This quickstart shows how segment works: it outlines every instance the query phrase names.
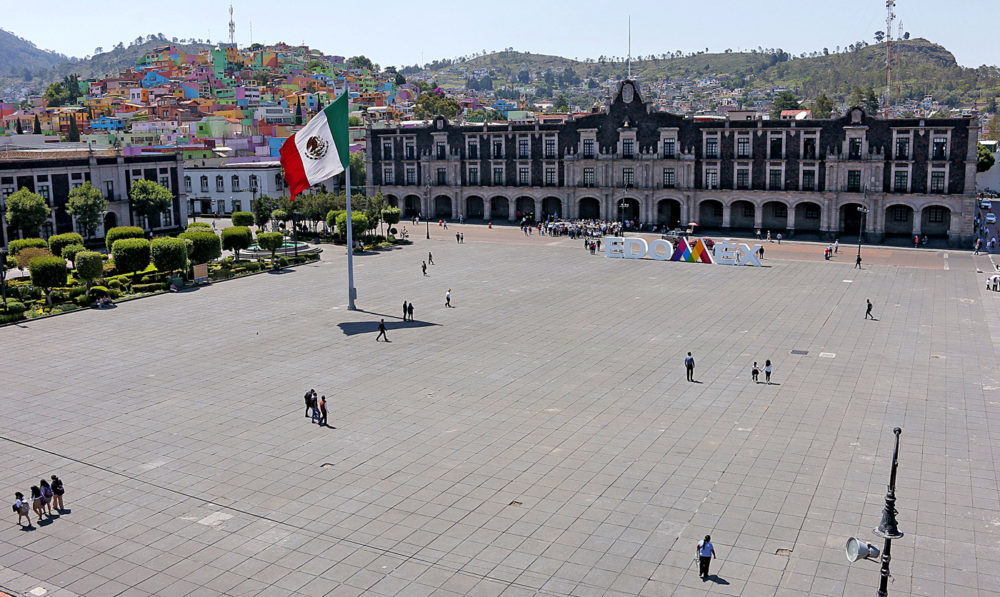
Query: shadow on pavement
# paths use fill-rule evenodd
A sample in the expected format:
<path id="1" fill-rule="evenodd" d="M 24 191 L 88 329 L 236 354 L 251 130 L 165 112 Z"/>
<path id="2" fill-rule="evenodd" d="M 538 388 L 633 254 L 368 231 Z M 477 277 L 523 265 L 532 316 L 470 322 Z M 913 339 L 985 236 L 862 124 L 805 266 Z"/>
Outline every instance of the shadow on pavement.
<path id="1" fill-rule="evenodd" d="M 379 323 L 376 319 L 372 321 L 352 322 L 345 322 L 337 324 L 345 335 L 350 336 L 360 334 L 373 333 L 377 333 Z M 404 322 L 397 320 L 395 321 L 387 321 L 385 325 L 388 332 L 395 330 L 436 326 L 441 325 L 432 322 L 416 321 L 408 321 Z"/>

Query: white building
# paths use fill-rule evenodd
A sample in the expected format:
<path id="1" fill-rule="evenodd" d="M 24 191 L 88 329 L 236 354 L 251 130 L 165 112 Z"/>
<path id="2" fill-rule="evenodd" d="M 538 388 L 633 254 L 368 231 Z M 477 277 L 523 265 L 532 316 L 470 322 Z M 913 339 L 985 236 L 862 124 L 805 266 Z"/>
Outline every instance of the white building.
<path id="1" fill-rule="evenodd" d="M 188 211 L 194 215 L 204 214 L 227 215 L 240 211 L 250 211 L 253 199 L 265 195 L 275 198 L 288 192 L 281 173 L 280 161 L 275 160 L 271 161 L 239 162 L 220 159 L 190 160 L 185 165 L 183 187 L 189 199 Z"/>

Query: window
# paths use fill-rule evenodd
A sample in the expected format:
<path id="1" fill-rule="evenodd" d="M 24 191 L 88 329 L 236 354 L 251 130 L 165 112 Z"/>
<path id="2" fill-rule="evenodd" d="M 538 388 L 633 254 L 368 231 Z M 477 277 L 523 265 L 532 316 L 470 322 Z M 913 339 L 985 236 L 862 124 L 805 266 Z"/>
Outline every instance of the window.
<path id="1" fill-rule="evenodd" d="M 557 183 L 556 168 L 549 167 L 545 169 L 545 185 L 550 186 L 555 186 Z"/>
<path id="2" fill-rule="evenodd" d="M 383 160 L 392 160 L 392 142 L 387 142 L 383 144 Z"/>
<path id="3" fill-rule="evenodd" d="M 893 216 L 893 221 L 898 222 L 909 222 L 909 217 L 910 209 L 904 206 L 895 206 L 892 208 Z"/>
<path id="4" fill-rule="evenodd" d="M 750 158 L 750 137 L 737 137 L 737 158 Z"/>
<path id="5" fill-rule="evenodd" d="M 553 138 L 546 138 L 545 141 L 545 158 L 550 159 L 554 159 L 556 156 L 556 140 Z"/>
<path id="6" fill-rule="evenodd" d="M 383 172 L 383 184 L 390 185 L 394 184 L 394 168 L 385 168 Z"/>
<path id="7" fill-rule="evenodd" d="M 706 188 L 711 189 L 718 188 L 718 171 L 715 169 L 707 169 L 706 172 Z"/>
<path id="8" fill-rule="evenodd" d="M 49 187 L 48 185 L 38 185 L 38 194 L 44 199 L 48 202 L 50 198 Z"/>
<path id="9" fill-rule="evenodd" d="M 775 190 L 781 190 L 783 185 L 782 184 L 782 171 L 779 169 L 770 169 L 768 172 L 768 188 Z"/>
<path id="10" fill-rule="evenodd" d="M 164 227 L 169 227 L 173 225 L 172 214 L 172 210 L 168 209 L 167 211 L 163 212 L 161 220 L 161 225 Z M 238 208 L 236 208 L 234 203 L 234 211 L 238 211 Z"/>
<path id="11" fill-rule="evenodd" d="M 249 187 L 252 192 L 256 192 L 259 188 L 258 177 L 252 173 L 249 177 Z"/>
<path id="12" fill-rule="evenodd" d="M 706 158 L 719 158 L 718 149 L 718 138 L 709 138 L 706 142 Z"/>
<path id="13" fill-rule="evenodd" d="M 902 138 L 897 138 L 896 143 L 896 152 L 895 159 L 900 160 L 905 160 L 909 159 L 909 143 L 910 141 L 908 137 L 904 137 Z"/>
<path id="14" fill-rule="evenodd" d="M 405 159 L 415 159 L 415 148 L 413 144 L 407 144 L 405 147 Z"/>
<path id="15" fill-rule="evenodd" d="M 947 139 L 944 137 L 934 137 L 932 144 L 932 154 L 931 159 L 936 160 L 942 160 L 946 159 L 947 145 Z"/>
<path id="16" fill-rule="evenodd" d="M 209 192 L 209 184 L 208 177 L 204 175 L 200 177 L 200 188 L 201 192 L 205 193 Z"/>
<path id="17" fill-rule="evenodd" d="M 584 172 L 583 181 L 585 186 L 589 187 L 593 187 L 595 184 L 595 168 L 590 167 L 584 168 Z"/>
<path id="18" fill-rule="evenodd" d="M 0 193 L 0 196 L 5 200 L 16 191 L 15 190 L 14 188 L 9 187 L 7 188 L 2 189 L 2 193 Z"/>
<path id="19" fill-rule="evenodd" d="M 497 186 L 502 186 L 504 183 L 504 169 L 495 167 L 493 170 L 493 184 Z"/>
<path id="20" fill-rule="evenodd" d="M 675 169 L 673 168 L 663 168 L 663 188 L 674 188 L 676 184 Z"/>
<path id="21" fill-rule="evenodd" d="M 848 170 L 847 191 L 850 192 L 861 192 L 861 172 L 858 170 Z"/>
<path id="22" fill-rule="evenodd" d="M 769 159 L 781 159 L 783 156 L 783 141 L 782 137 L 778 136 L 776 137 L 771 137 L 769 141 Z"/>
<path id="23" fill-rule="evenodd" d="M 820 209 L 817 205 L 813 204 L 807 204 L 805 211 L 805 218 L 808 219 L 816 220 L 820 219 Z"/>
<path id="24" fill-rule="evenodd" d="M 663 158 L 674 158 L 675 154 L 676 140 L 672 139 L 667 139 L 663 141 Z"/>
<path id="25" fill-rule="evenodd" d="M 625 139 L 622 146 L 623 148 L 623 157 L 626 159 L 630 159 L 634 158 L 634 151 L 635 141 L 632 139 Z"/>
<path id="26" fill-rule="evenodd" d="M 518 184 L 524 186 L 528 186 L 530 183 L 530 168 L 519 168 L 518 173 Z"/>
<path id="27" fill-rule="evenodd" d="M 159 176 L 159 185 L 169 190 L 170 190 L 170 188 L 169 177 L 165 176 L 161 176 L 160 178 Z"/>
<path id="28" fill-rule="evenodd" d="M 442 186 L 447 184 L 446 168 L 438 168 L 436 172 L 437 181 L 437 185 Z"/>
<path id="29" fill-rule="evenodd" d="M 192 185 L 190 176 L 185 176 L 184 179 L 184 188 L 186 193 L 191 193 L 192 191 Z M 109 182 L 111 181 L 106 181 Z"/>
<path id="30" fill-rule="evenodd" d="M 479 185 L 479 168 L 473 167 L 468 170 L 469 185 L 475 186 Z"/>
<path id="31" fill-rule="evenodd" d="M 853 138 L 849 140 L 849 159 L 854 160 L 861 160 L 862 140 L 857 138 Z"/>
<path id="32" fill-rule="evenodd" d="M 216 192 L 224 192 L 224 179 L 222 175 L 217 175 L 216 178 Z"/>
<path id="33" fill-rule="evenodd" d="M 586 139 L 583 143 L 583 157 L 586 159 L 592 159 L 594 156 L 594 140 L 590 139 Z"/>
<path id="34" fill-rule="evenodd" d="M 736 170 L 736 189 L 749 189 L 749 169 L 742 168 Z"/>
<path id="35" fill-rule="evenodd" d="M 622 179 L 624 187 L 629 188 L 634 187 L 635 180 L 634 173 L 634 168 L 623 168 L 622 173 Z"/>
<path id="36" fill-rule="evenodd" d="M 894 181 L 893 190 L 896 192 L 900 192 L 905 193 L 908 189 L 908 171 L 896 171 L 894 174 Z"/>
<path id="37" fill-rule="evenodd" d="M 238 175 L 233 175 L 231 179 L 231 187 L 233 192 L 241 192 L 241 187 L 240 180 Z"/>
<path id="38" fill-rule="evenodd" d="M 237 212 L 242 211 L 242 202 L 239 200 L 235 200 L 232 202 L 232 206 L 233 212 Z"/>
<path id="39" fill-rule="evenodd" d="M 930 193 L 943 193 L 945 189 L 945 171 L 933 171 L 931 175 Z"/>
<path id="40" fill-rule="evenodd" d="M 445 144 L 439 142 L 436 147 L 436 151 L 437 159 L 441 160 L 446 159 L 447 155 L 446 148 Z"/>
<path id="41" fill-rule="evenodd" d="M 804 170 L 802 174 L 802 191 L 811 191 L 815 190 L 816 174 L 816 170 Z"/>
<path id="42" fill-rule="evenodd" d="M 927 207 L 928 217 L 928 223 L 943 223 L 945 214 L 945 208 L 938 206 L 933 206 L 928 208 Z"/>
<path id="43" fill-rule="evenodd" d="M 416 185 L 416 168 L 406 168 L 405 180 L 407 185 Z"/>
<path id="44" fill-rule="evenodd" d="M 469 159 L 478 159 L 478 143 L 474 142 L 471 142 L 468 147 L 468 151 Z"/>
<path id="45" fill-rule="evenodd" d="M 803 159 L 812 160 L 816 159 L 816 150 L 817 140 L 814 138 L 805 138 L 803 144 Z"/>
<path id="46" fill-rule="evenodd" d="M 499 140 L 495 140 L 493 144 L 493 150 L 494 158 L 500 159 L 504 157 L 503 154 L 503 142 Z"/>
<path id="47" fill-rule="evenodd" d="M 530 158 L 530 140 L 527 138 L 520 138 L 518 142 L 518 156 L 521 158 Z"/>

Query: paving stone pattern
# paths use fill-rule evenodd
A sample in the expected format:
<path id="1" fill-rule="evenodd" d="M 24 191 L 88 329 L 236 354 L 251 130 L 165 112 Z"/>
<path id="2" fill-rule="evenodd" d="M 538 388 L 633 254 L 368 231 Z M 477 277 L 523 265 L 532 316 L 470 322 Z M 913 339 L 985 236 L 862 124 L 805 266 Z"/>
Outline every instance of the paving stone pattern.
<path id="1" fill-rule="evenodd" d="M 454 227 L 404 249 L 355 259 L 360 312 L 346 310 L 345 261 L 341 249 L 327 249 L 320 263 L 269 274 L 0 329 L 3 354 L 0 432 L 6 463 L 0 475 L 10 497 L 55 472 L 66 482 L 68 514 L 23 532 L 10 512 L 0 536 L 0 589 L 19 596 L 41 586 L 51 595 L 505 595 L 856 595 L 873 593 L 880 577 L 876 561 L 846 562 L 843 543 L 852 535 L 874 542 L 888 479 L 894 426 L 902 426 L 897 492 L 902 539 L 893 543 L 891 595 L 994 595 L 1000 592 L 1000 510 L 998 506 L 1000 295 L 982 288 L 986 258 L 951 252 L 948 269 L 830 262 L 766 259 L 764 269 L 608 259 L 585 252 L 579 242 L 469 227 L 465 245 L 454 242 Z M 302 393 L 312 387 L 329 398 L 331 430 L 305 419 Z M 710 532 L 718 555 L 708 581 L 698 578 L 694 543 Z M 773 385 L 751 383 L 751 364 L 774 361 Z M 691 350 L 696 360 L 695 383 L 685 382 L 683 355 Z M 399 319 L 403 300 L 415 302 L 415 323 Z M 375 342 L 377 321 L 385 317 L 390 343 Z M 877 322 L 863 320 L 865 298 L 873 299 Z M 422 277 L 419 265 L 430 249 L 436 264 Z M 448 287 L 455 309 L 443 307 Z"/>

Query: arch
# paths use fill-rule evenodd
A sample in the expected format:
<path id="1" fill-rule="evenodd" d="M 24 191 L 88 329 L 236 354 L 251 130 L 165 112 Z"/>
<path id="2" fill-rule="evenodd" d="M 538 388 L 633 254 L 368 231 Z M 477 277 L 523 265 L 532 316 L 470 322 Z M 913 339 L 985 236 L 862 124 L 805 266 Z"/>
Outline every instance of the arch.
<path id="1" fill-rule="evenodd" d="M 838 231 L 843 239 L 844 236 L 852 236 L 856 239 L 861 232 L 862 220 L 862 213 L 858 211 L 863 206 L 858 203 L 846 203 L 840 207 L 839 212 Z"/>
<path id="2" fill-rule="evenodd" d="M 581 219 L 600 219 L 600 203 L 598 199 L 591 197 L 584 197 L 579 200 L 578 205 L 578 217 Z"/>
<path id="3" fill-rule="evenodd" d="M 703 230 L 712 229 L 718 229 L 722 228 L 724 220 L 723 218 L 724 208 L 723 204 L 719 200 L 703 200 L 699 205 L 698 218 L 698 227 Z"/>
<path id="4" fill-rule="evenodd" d="M 637 224 L 640 217 L 640 205 L 637 199 L 626 197 L 616 202 L 616 218 L 619 220 L 629 220 L 633 222 L 633 227 Z"/>
<path id="5" fill-rule="evenodd" d="M 744 200 L 738 200 L 731 203 L 729 207 L 730 211 L 730 221 L 729 219 L 730 228 L 734 230 L 755 230 L 756 207 L 752 202 Z"/>
<path id="6" fill-rule="evenodd" d="M 542 203 L 542 218 L 558 218 L 563 215 L 562 200 L 556 197 L 545 197 Z"/>
<path id="7" fill-rule="evenodd" d="M 108 212 L 104 215 L 103 222 L 105 235 L 111 229 L 118 226 L 118 219 L 117 215 L 113 212 Z"/>
<path id="8" fill-rule="evenodd" d="M 399 203 L 398 198 L 394 195 L 388 193 L 385 197 L 387 203 L 390 207 L 399 208 Z"/>
<path id="9" fill-rule="evenodd" d="M 787 206 L 784 202 L 776 201 L 767 201 L 762 207 L 762 228 L 774 232 L 787 232 L 788 212 Z"/>
<path id="10" fill-rule="evenodd" d="M 884 220 L 885 238 L 897 238 L 904 239 L 908 242 L 912 241 L 914 233 L 914 210 L 910 205 L 897 204 L 886 207 Z"/>
<path id="11" fill-rule="evenodd" d="M 466 206 L 465 215 L 467 219 L 476 220 L 480 220 L 484 219 L 484 201 L 482 197 L 476 196 L 471 196 L 466 198 Z"/>
<path id="12" fill-rule="evenodd" d="M 404 200 L 404 210 L 403 217 L 410 218 L 414 217 L 420 214 L 421 210 L 421 201 L 419 196 L 410 194 L 406 196 Z"/>
<path id="13" fill-rule="evenodd" d="M 921 234 L 928 237 L 928 239 L 948 239 L 948 234 L 950 229 L 951 211 L 949 208 L 941 205 L 930 205 L 925 207 L 921 211 Z"/>
<path id="14" fill-rule="evenodd" d="M 657 209 L 656 224 L 671 229 L 678 228 L 681 223 L 681 217 L 680 215 L 681 205 L 679 201 L 672 199 L 662 199 L 657 204 Z"/>
<path id="15" fill-rule="evenodd" d="M 444 195 L 440 195 L 434 198 L 434 217 L 438 219 L 450 219 L 452 216 L 452 201 L 450 197 Z"/>
<path id="16" fill-rule="evenodd" d="M 490 218 L 493 220 L 507 220 L 509 216 L 509 200 L 505 197 L 498 196 L 492 198 L 490 201 Z"/>
<path id="17" fill-rule="evenodd" d="M 822 216 L 822 209 L 820 205 L 813 202 L 806 201 L 800 203 L 795 206 L 795 234 L 811 232 L 819 232 L 821 228 Z"/>
<path id="18" fill-rule="evenodd" d="M 523 196 L 517 198 L 515 202 L 515 208 L 518 219 L 523 218 L 527 218 L 529 222 L 534 219 L 535 205 L 534 199 L 531 197 Z"/>

